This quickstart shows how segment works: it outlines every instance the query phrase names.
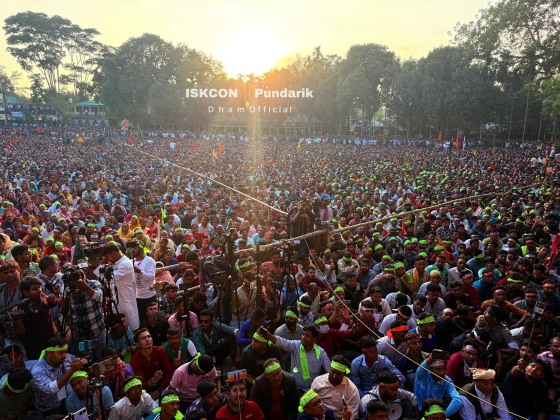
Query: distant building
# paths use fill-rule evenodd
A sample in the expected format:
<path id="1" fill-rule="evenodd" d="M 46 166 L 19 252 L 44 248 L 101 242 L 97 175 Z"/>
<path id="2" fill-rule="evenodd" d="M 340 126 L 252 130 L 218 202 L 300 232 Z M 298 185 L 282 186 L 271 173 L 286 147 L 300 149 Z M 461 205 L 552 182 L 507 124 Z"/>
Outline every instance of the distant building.
<path id="1" fill-rule="evenodd" d="M 55 107 L 46 105 L 37 105 L 26 103 L 22 103 L 17 96 L 6 95 L 2 92 L 0 92 L 0 125 L 16 123 L 29 122 L 30 118 L 28 117 L 33 117 L 33 121 L 40 123 L 45 123 L 57 121 L 59 113 Z"/>
<path id="2" fill-rule="evenodd" d="M 83 102 L 77 103 L 73 105 L 74 109 L 74 115 L 72 119 L 75 125 L 86 126 L 97 126 L 108 127 L 109 123 L 107 118 L 106 109 L 102 103 L 91 100 Z"/>

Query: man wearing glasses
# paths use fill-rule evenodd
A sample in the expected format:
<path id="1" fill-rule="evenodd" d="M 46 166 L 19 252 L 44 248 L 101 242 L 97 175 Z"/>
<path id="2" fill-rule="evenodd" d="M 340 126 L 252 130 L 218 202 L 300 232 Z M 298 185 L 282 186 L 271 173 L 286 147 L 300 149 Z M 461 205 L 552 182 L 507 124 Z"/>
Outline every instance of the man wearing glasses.
<path id="1" fill-rule="evenodd" d="M 226 358 L 228 354 L 232 356 L 232 361 L 236 360 L 237 351 L 235 343 L 239 330 L 214 320 L 214 312 L 209 309 L 205 309 L 200 312 L 199 325 L 193 333 L 192 340 L 198 351 L 203 355 L 208 354 L 212 356 L 214 363 L 220 363 Z"/>
<path id="2" fill-rule="evenodd" d="M 264 374 L 257 377 L 251 391 L 250 400 L 254 401 L 261 409 L 266 418 L 270 420 L 278 420 L 283 419 L 292 420 L 296 420 L 298 413 L 298 400 L 299 394 L 296 382 L 294 376 L 281 369 L 280 363 L 277 358 L 272 358 L 265 361 L 263 365 L 264 370 Z"/>

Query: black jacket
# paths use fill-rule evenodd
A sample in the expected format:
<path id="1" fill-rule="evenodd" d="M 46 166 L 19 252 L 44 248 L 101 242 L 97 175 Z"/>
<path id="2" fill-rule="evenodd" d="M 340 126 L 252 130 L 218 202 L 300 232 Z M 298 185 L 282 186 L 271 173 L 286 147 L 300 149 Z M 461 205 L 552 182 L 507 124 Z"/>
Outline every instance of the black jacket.
<path id="1" fill-rule="evenodd" d="M 281 389 L 281 406 L 285 414 L 287 420 L 296 420 L 298 415 L 299 397 L 300 399 L 298 388 L 294 377 L 290 374 L 282 370 L 283 379 L 280 387 Z M 255 402 L 261 409 L 266 419 L 272 407 L 272 393 L 269 381 L 264 374 L 256 378 L 251 390 L 250 400 Z"/>

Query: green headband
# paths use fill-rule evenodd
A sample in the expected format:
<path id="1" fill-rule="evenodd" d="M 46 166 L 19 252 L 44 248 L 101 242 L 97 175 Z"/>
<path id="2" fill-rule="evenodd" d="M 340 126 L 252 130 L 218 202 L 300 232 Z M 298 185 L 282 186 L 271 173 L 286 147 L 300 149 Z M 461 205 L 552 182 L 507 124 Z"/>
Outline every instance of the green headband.
<path id="1" fill-rule="evenodd" d="M 202 370 L 198 362 L 199 358 L 200 358 L 201 354 L 202 353 L 198 352 L 193 361 L 198 370 L 204 374 L 208 372 L 204 372 L 203 368 Z"/>
<path id="2" fill-rule="evenodd" d="M 437 405 L 431 405 L 427 411 L 425 411 L 424 416 L 427 416 L 437 414 L 444 414 L 445 412 L 441 406 Z"/>
<path id="3" fill-rule="evenodd" d="M 287 316 L 292 317 L 298 320 L 299 322 L 300 320 L 300 319 L 298 315 L 297 315 L 292 311 L 291 310 L 287 310 L 285 316 L 287 317 L 289 317 Z"/>
<path id="4" fill-rule="evenodd" d="M 514 283 L 523 283 L 523 280 L 519 280 L 511 278 L 509 278 L 508 277 L 507 282 Z"/>
<path id="5" fill-rule="evenodd" d="M 315 320 L 314 322 L 315 324 L 319 324 L 323 322 L 327 322 L 327 320 L 326 316 L 321 316 L 321 317 Z"/>
<path id="6" fill-rule="evenodd" d="M 136 386 L 142 386 L 142 383 L 140 379 L 135 378 L 125 384 L 123 389 L 125 393 L 128 392 L 129 389 Z"/>
<path id="7" fill-rule="evenodd" d="M 11 387 L 8 381 L 8 377 L 7 375 L 2 384 L 2 385 L 6 386 L 13 392 L 17 394 L 21 393 L 27 389 L 28 385 L 27 383 L 22 390 L 18 390 Z"/>
<path id="8" fill-rule="evenodd" d="M 45 357 L 46 353 L 46 352 L 50 351 L 54 352 L 55 351 L 59 351 L 68 350 L 68 344 L 67 344 L 60 346 L 56 346 L 48 347 L 44 350 L 42 351 L 40 355 L 39 360 L 41 360 Z"/>
<path id="9" fill-rule="evenodd" d="M 436 322 L 434 317 L 433 316 L 429 316 L 425 318 L 420 320 L 421 319 L 417 319 L 416 322 L 418 326 L 430 323 L 432 323 Z"/>
<path id="10" fill-rule="evenodd" d="M 246 261 L 246 262 L 240 265 L 239 265 L 235 267 L 239 270 L 244 268 L 248 268 L 249 267 L 251 263 L 248 261 Z"/>
<path id="11" fill-rule="evenodd" d="M 167 395 L 160 401 L 160 405 L 169 404 L 167 403 L 174 402 L 180 402 L 179 396 L 175 394 L 169 394 L 171 395 Z"/>
<path id="12" fill-rule="evenodd" d="M 350 372 L 350 371 L 346 365 L 340 363 L 335 361 L 331 361 L 330 367 L 333 369 L 337 370 L 346 374 L 349 374 Z"/>
<path id="13" fill-rule="evenodd" d="M 269 374 L 274 371 L 282 367 L 280 365 L 278 362 L 275 363 L 265 368 L 265 373 Z"/>
<path id="14" fill-rule="evenodd" d="M 265 338 L 261 336 L 258 332 L 255 332 L 252 337 L 253 339 L 258 341 L 261 342 L 265 343 L 270 344 L 270 341 L 269 341 Z"/>
<path id="15" fill-rule="evenodd" d="M 333 293 L 344 292 L 344 290 L 342 286 L 338 286 L 334 289 Z"/>
<path id="16" fill-rule="evenodd" d="M 307 308 L 311 308 L 311 305 L 306 304 L 301 301 L 298 301 L 298 304 L 303 307 Z"/>
<path id="17" fill-rule="evenodd" d="M 69 381 L 77 377 L 88 377 L 88 374 L 86 372 L 82 371 L 77 371 L 70 377 Z"/>
<path id="18" fill-rule="evenodd" d="M 308 391 L 300 398 L 300 404 L 298 408 L 298 412 L 302 413 L 305 406 L 312 400 L 317 397 L 318 397 L 318 394 L 312 389 Z"/>

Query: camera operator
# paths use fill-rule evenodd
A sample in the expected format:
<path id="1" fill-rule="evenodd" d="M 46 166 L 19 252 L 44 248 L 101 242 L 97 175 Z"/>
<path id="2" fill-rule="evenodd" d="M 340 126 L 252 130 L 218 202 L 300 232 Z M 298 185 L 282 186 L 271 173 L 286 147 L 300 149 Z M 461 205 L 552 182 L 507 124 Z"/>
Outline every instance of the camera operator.
<path id="1" fill-rule="evenodd" d="M 27 355 L 32 359 L 38 359 L 47 342 L 50 338 L 59 336 L 59 332 L 53 321 L 50 310 L 50 306 L 57 303 L 57 299 L 53 294 L 47 297 L 42 293 L 41 286 L 41 281 L 35 277 L 26 277 L 19 285 L 23 298 L 29 298 L 31 302 L 28 309 L 24 310 L 19 308 L 14 308 L 12 312 L 12 316 L 24 315 L 23 319 L 14 319 L 14 325 L 18 338 L 25 347 Z"/>
<path id="2" fill-rule="evenodd" d="M 297 206 L 293 206 L 288 213 L 288 217 L 291 223 L 291 237 L 296 237 L 307 233 L 311 231 L 313 227 L 314 217 L 311 209 L 309 205 L 305 199 L 301 199 Z M 299 245 L 299 246 L 301 253 L 305 253 L 305 243 L 304 243 Z"/>
<path id="3" fill-rule="evenodd" d="M 88 267 L 84 270 L 85 278 L 89 280 L 99 280 L 98 276 L 95 273 L 95 271 L 99 266 L 102 260 L 98 257 L 94 256 L 90 256 L 88 259 Z"/>
<path id="4" fill-rule="evenodd" d="M 69 304 L 68 313 L 70 320 L 67 321 L 70 326 L 72 334 L 72 338 L 70 342 L 70 349 L 73 354 L 78 354 L 78 346 L 80 341 L 89 340 L 99 340 L 99 346 L 92 351 L 96 360 L 100 360 L 102 350 L 106 344 L 105 324 L 103 316 L 103 293 L 101 284 L 96 280 L 90 280 L 85 278 L 86 274 L 79 269 L 80 279 L 71 283 L 70 288 L 72 292 L 59 299 L 60 306 L 64 308 Z"/>
<path id="5" fill-rule="evenodd" d="M 144 328 L 148 330 L 153 340 L 154 345 L 160 346 L 167 340 L 167 332 L 170 327 L 170 325 L 163 315 L 163 313 L 158 310 L 158 304 L 154 296 L 154 300 L 148 303 L 146 310 L 146 319 L 140 323 L 140 329 Z"/>
<path id="6" fill-rule="evenodd" d="M 127 244 L 130 246 L 134 246 L 132 249 L 134 271 L 136 278 L 136 302 L 140 319 L 141 322 L 146 320 L 147 315 L 146 311 L 148 307 L 156 298 L 156 291 L 151 288 L 154 282 L 156 269 L 154 259 L 145 255 L 144 247 L 138 242 L 134 241 Z"/>
<path id="7" fill-rule="evenodd" d="M 43 292 L 47 295 L 54 295 L 58 300 L 60 297 L 60 292 L 64 287 L 61 274 L 59 271 L 58 260 L 51 256 L 44 256 L 39 262 L 39 268 L 42 272 L 37 275 L 42 284 L 41 287 Z M 56 305 L 51 307 L 51 314 L 54 321 L 58 328 L 60 328 L 60 301 Z"/>
<path id="8" fill-rule="evenodd" d="M 103 247 L 105 259 L 113 266 L 113 270 L 114 282 L 111 282 L 112 292 L 115 298 L 119 312 L 124 314 L 130 327 L 134 330 L 138 329 L 139 325 L 139 318 L 136 300 L 136 279 L 133 262 L 121 253 L 117 245 L 111 243 Z M 116 290 L 118 291 L 118 296 Z"/>

